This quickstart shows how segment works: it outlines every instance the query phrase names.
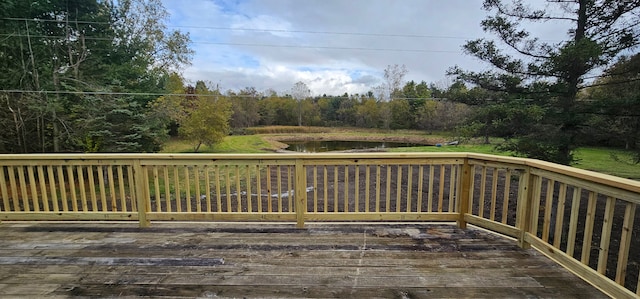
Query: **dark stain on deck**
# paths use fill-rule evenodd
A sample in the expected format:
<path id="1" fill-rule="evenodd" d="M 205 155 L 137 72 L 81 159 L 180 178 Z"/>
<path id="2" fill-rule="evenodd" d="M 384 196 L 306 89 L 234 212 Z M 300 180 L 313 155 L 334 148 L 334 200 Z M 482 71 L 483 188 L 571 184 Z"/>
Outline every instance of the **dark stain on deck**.
<path id="1" fill-rule="evenodd" d="M 307 224 L 307 229 L 295 229 L 292 224 L 153 223 L 152 228 L 138 229 L 134 223 L 4 223 L 0 226 L 0 297 L 54 298 L 82 297 L 252 298 L 607 298 L 603 294 L 534 250 L 520 250 L 512 240 L 473 228 L 462 230 L 448 224 Z"/>

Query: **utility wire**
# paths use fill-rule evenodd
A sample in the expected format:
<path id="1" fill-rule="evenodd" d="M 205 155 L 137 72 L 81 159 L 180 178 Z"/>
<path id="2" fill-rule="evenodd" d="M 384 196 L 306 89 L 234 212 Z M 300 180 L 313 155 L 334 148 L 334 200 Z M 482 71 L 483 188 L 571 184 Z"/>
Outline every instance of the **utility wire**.
<path id="1" fill-rule="evenodd" d="M 213 30 L 236 31 L 268 32 L 279 33 L 300 33 L 311 34 L 334 35 L 370 36 L 377 37 L 394 37 L 417 38 L 449 39 L 461 39 L 463 40 L 470 39 L 473 37 L 449 36 L 430 35 L 412 34 L 399 34 L 393 33 L 389 34 L 381 33 L 353 32 L 323 31 L 299 30 L 275 29 L 242 28 L 232 27 L 204 26 L 181 25 L 169 25 L 166 27 L 174 28 L 197 29 Z M 68 20 L 51 20 L 39 19 L 17 18 L 10 17 L 6 18 L 0 18 L 3 20 L 18 21 L 41 22 L 66 23 Z M 72 23 L 104 25 L 110 25 L 111 23 L 107 22 L 85 21 L 68 21 Z"/>
<path id="2" fill-rule="evenodd" d="M 227 42 L 190 41 L 191 43 L 198 44 L 220 45 L 233 46 L 261 47 L 282 48 L 320 49 L 327 50 L 346 50 L 369 51 L 396 52 L 408 52 L 431 53 L 460 53 L 460 51 L 444 50 L 413 49 L 383 48 L 354 47 L 324 46 L 285 45 L 271 44 L 234 43 Z M 27 37 L 34 38 L 57 39 L 68 39 L 68 36 L 50 36 L 38 35 L 16 34 L 0 34 L 0 36 L 6 37 L 7 39 L 11 37 Z M 112 38 L 83 36 L 84 40 L 91 40 L 112 41 Z"/>

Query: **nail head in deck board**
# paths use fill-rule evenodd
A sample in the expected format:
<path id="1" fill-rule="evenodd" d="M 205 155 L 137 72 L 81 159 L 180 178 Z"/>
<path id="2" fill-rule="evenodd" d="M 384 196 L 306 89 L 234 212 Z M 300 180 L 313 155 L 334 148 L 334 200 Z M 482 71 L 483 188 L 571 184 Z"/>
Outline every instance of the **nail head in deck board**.
<path id="1" fill-rule="evenodd" d="M 306 230 L 298 230 L 291 224 L 158 223 L 147 229 L 138 229 L 135 224 L 61 223 L 1 223 L 0 228 L 0 262 L 0 293 L 8 289 L 15 296 L 98 296 L 207 297 L 352 297 L 420 298 L 532 296 L 566 298 L 606 298 L 603 294 L 532 249 L 521 251 L 513 241 L 472 228 L 463 230 L 451 225 L 436 224 L 350 225 L 308 223 Z M 33 289 L 34 284 L 44 287 Z"/>

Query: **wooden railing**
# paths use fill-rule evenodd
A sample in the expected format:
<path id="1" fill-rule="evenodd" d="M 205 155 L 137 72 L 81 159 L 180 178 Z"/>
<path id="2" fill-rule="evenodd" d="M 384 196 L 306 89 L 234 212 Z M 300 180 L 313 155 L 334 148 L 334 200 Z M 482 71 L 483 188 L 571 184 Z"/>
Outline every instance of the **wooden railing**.
<path id="1" fill-rule="evenodd" d="M 0 220 L 133 220 L 145 228 L 152 221 L 291 221 L 303 228 L 305 221 L 456 221 L 461 228 L 471 224 L 515 238 L 521 247 L 533 247 L 615 298 L 639 298 L 640 240 L 634 221 L 637 217 L 636 206 L 640 201 L 640 186 L 638 182 L 535 160 L 463 153 L 376 153 L 372 154 L 272 154 L 254 155 L 162 154 L 64 155 L 0 155 Z"/>

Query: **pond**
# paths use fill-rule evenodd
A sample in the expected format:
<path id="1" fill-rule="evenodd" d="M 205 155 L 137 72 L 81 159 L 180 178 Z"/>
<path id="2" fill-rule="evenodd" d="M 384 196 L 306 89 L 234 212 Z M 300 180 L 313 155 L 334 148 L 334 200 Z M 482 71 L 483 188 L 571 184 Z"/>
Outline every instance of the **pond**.
<path id="1" fill-rule="evenodd" d="M 398 142 L 383 142 L 361 141 L 326 141 L 292 141 L 286 142 L 289 146 L 287 150 L 299 152 L 303 152 L 312 153 L 319 152 L 340 151 L 356 149 L 377 149 L 390 148 L 403 147 L 426 146 L 422 144 Z"/>

